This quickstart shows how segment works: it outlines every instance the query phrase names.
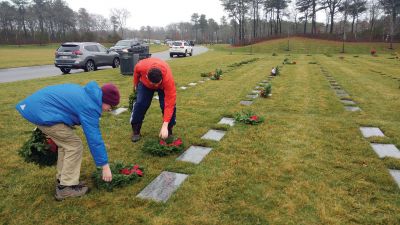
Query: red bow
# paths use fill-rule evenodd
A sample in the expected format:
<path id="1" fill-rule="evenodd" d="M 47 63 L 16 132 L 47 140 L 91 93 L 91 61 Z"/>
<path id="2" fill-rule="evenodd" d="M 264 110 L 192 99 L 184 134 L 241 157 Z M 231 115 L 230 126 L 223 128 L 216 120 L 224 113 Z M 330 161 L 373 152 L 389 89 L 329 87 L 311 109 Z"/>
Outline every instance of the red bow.
<path id="1" fill-rule="evenodd" d="M 134 173 L 135 173 L 139 176 L 143 176 L 143 172 L 140 170 L 138 165 L 133 166 L 130 170 L 129 168 L 124 168 L 120 170 L 120 174 L 126 175 L 130 175 Z"/>
<path id="2" fill-rule="evenodd" d="M 167 142 L 163 140 L 160 140 L 159 144 L 165 146 L 171 146 L 180 147 L 178 146 L 182 145 L 183 142 L 182 141 L 180 138 L 177 138 L 177 139 L 172 142 L 173 143 L 167 144 Z"/>
<path id="3" fill-rule="evenodd" d="M 50 145 L 50 149 L 49 150 L 54 153 L 56 153 L 58 151 L 58 147 L 56 143 L 50 138 L 47 138 L 46 141 L 47 144 Z"/>
<path id="4" fill-rule="evenodd" d="M 255 121 L 256 121 L 260 118 L 258 116 L 254 115 L 250 117 L 250 120 Z"/>

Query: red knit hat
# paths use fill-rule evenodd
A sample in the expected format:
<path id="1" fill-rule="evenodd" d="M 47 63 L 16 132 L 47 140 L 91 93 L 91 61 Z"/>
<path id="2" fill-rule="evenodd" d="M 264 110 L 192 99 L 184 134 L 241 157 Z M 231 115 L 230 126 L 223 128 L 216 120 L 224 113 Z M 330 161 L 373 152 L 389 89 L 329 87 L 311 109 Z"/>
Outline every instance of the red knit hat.
<path id="1" fill-rule="evenodd" d="M 118 105 L 120 101 L 120 95 L 117 87 L 111 83 L 106 83 L 108 84 L 104 84 L 101 88 L 103 94 L 102 98 L 102 102 L 109 105 L 114 106 Z"/>

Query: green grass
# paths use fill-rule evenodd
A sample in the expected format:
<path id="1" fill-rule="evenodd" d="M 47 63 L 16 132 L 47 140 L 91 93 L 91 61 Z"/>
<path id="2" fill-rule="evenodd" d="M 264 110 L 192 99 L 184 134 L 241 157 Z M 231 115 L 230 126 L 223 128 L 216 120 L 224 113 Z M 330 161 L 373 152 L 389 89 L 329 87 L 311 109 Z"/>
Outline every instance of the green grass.
<path id="1" fill-rule="evenodd" d="M 331 41 L 305 38 L 294 37 L 289 39 L 290 51 L 287 51 L 288 42 L 288 38 L 274 40 L 260 43 L 251 46 L 239 47 L 229 47 L 229 45 L 214 45 L 213 48 L 217 50 L 229 51 L 247 53 L 253 52 L 254 53 L 269 53 L 267 54 L 277 53 L 286 54 L 321 54 L 326 53 L 333 54 L 340 53 L 342 49 L 342 42 Z M 370 49 L 375 48 L 378 55 L 383 53 L 385 54 L 397 51 L 399 52 L 400 44 L 395 42 L 394 46 L 395 50 L 388 50 L 389 44 L 387 43 L 377 42 L 367 43 L 369 42 L 361 43 L 345 43 L 345 52 L 351 54 L 370 54 Z"/>
<path id="2" fill-rule="evenodd" d="M 199 56 L 175 59 L 169 62 L 178 87 L 202 79 L 199 74 L 219 68 L 223 70 L 233 63 L 258 57 L 258 61 L 241 66 L 223 75 L 222 80 L 210 81 L 185 90 L 178 89 L 176 135 L 181 136 L 187 145 L 198 144 L 212 146 L 214 150 L 198 165 L 175 161 L 176 156 L 161 158 L 145 155 L 140 150 L 145 140 L 157 137 L 162 122 L 158 102 L 154 101 L 148 112 L 143 127 L 143 140 L 135 145 L 129 141 L 130 134 L 129 113 L 116 117 L 106 114 L 100 123 L 110 159 L 138 163 L 147 169 L 141 182 L 113 192 L 107 192 L 94 189 L 85 197 L 57 202 L 53 201 L 55 168 L 42 168 L 24 163 L 16 151 L 28 137 L 33 125 L 22 119 L 14 109 L 16 103 L 31 93 L 48 85 L 70 82 L 84 84 L 93 79 L 100 83 L 113 82 L 121 88 L 122 105 L 127 105 L 133 77 L 120 76 L 117 70 L 111 70 L 0 84 L 0 144 L 0 219 L 6 224 L 197 224 L 397 224 L 400 220 L 400 210 L 399 189 L 388 172 L 387 168 L 399 168 L 398 160 L 388 159 L 380 160 L 360 134 L 359 127 L 369 125 L 380 127 L 388 138 L 382 141 L 400 146 L 400 90 L 390 79 L 369 71 L 369 67 L 379 67 L 383 73 L 391 73 L 395 62 L 382 57 L 371 57 L 367 54 L 356 58 L 347 54 L 341 62 L 336 53 L 330 57 L 320 54 L 291 54 L 290 59 L 296 61 L 297 65 L 284 65 L 280 75 L 272 80 L 272 97 L 265 99 L 259 98 L 249 107 L 242 106 L 238 103 L 262 80 L 266 79 L 272 67 L 281 63 L 286 56 L 283 51 L 277 56 L 266 54 L 249 55 L 238 52 L 232 53 L 215 50 Z M 165 204 L 142 200 L 135 197 L 140 191 L 164 170 L 186 173 L 191 175 Z M 223 115 L 231 115 L 244 109 L 250 109 L 266 119 L 263 124 L 252 126 L 238 124 L 233 127 L 224 127 L 228 134 L 218 143 L 201 140 L 201 136 L 210 128 L 221 127 L 216 124 Z M 321 72 L 320 66 L 324 67 L 353 98 L 364 111 L 356 113 L 346 112 Z M 81 177 L 92 185 L 90 177 L 95 168 L 89 152 L 85 146 Z M 307 64 L 314 60 L 319 64 Z M 83 137 L 80 127 L 77 132 Z"/>
<path id="3" fill-rule="evenodd" d="M 41 46 L 39 45 L 0 45 L 0 69 L 7 68 L 21 67 L 26 66 L 48 65 L 54 63 L 54 55 L 56 50 L 59 46 L 59 44 L 50 44 Z M 153 53 L 168 50 L 168 46 L 164 45 L 150 45 L 150 53 Z M 104 46 L 110 47 L 114 44 L 109 43 L 105 43 Z"/>

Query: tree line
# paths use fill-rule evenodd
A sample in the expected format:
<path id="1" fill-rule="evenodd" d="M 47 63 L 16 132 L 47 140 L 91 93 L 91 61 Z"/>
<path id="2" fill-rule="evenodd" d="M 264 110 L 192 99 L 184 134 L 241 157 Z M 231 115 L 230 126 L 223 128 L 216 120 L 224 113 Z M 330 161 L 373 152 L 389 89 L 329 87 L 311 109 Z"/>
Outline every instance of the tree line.
<path id="1" fill-rule="evenodd" d="M 243 44 L 249 41 L 252 42 L 270 37 L 290 35 L 302 35 L 334 39 L 357 40 L 380 40 L 392 42 L 396 37 L 396 41 L 400 35 L 398 16 L 400 12 L 400 0 L 291 0 L 221 0 L 224 10 L 229 13 L 230 23 L 234 31 L 235 43 Z M 317 22 L 317 14 L 325 18 L 324 22 Z"/>
<path id="2" fill-rule="evenodd" d="M 340 40 L 355 40 L 384 41 L 393 42 L 400 37 L 399 21 L 400 5 L 400 0 L 240 0 L 219 0 L 228 16 L 223 16 L 217 21 L 203 14 L 193 13 L 187 22 L 172 23 L 164 27 L 143 26 L 139 29 L 127 29 L 126 20 L 132 15 L 127 9 L 111 9 L 108 17 L 92 13 L 81 7 L 77 12 L 71 9 L 64 0 L 14 0 L 8 1 L 0 0 L 0 44 L 25 44 L 36 43 L 40 44 L 69 41 L 83 41 L 114 42 L 123 38 L 156 39 L 160 40 L 171 39 L 195 40 L 199 43 L 229 43 L 239 45 L 251 43 L 266 39 L 291 35 L 301 35 Z M 324 18 L 323 22 L 317 22 L 317 18 Z"/>

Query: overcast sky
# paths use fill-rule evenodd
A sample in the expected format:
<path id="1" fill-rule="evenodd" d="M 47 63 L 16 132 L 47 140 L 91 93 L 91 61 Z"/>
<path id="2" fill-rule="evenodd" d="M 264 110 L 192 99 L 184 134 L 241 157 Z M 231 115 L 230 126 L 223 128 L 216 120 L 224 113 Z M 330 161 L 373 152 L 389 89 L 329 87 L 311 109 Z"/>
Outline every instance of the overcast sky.
<path id="1" fill-rule="evenodd" d="M 126 9 L 131 13 L 131 17 L 127 21 L 127 27 L 136 29 L 140 29 L 141 26 L 154 26 L 163 27 L 171 23 L 190 22 L 192 13 L 205 14 L 207 19 L 212 18 L 219 23 L 222 16 L 226 15 L 221 4 L 220 0 L 111 0 L 66 0 L 70 8 L 77 12 L 79 8 L 86 8 L 89 13 L 94 14 L 99 14 L 109 19 L 111 8 Z"/>

